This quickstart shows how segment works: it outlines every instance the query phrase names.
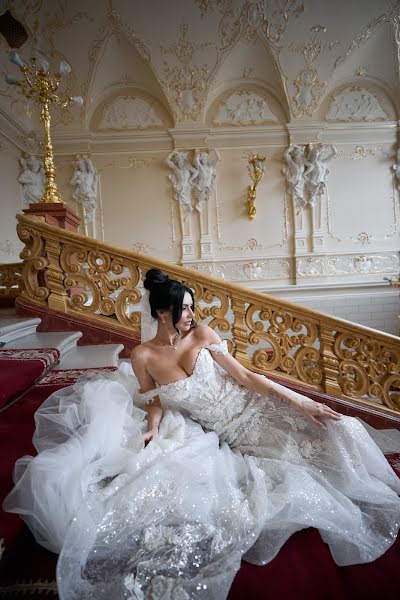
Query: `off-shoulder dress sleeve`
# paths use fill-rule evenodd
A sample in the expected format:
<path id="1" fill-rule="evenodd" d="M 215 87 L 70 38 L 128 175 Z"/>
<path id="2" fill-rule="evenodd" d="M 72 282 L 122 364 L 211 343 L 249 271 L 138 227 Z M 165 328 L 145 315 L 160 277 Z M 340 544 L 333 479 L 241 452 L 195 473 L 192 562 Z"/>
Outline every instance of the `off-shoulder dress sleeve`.
<path id="1" fill-rule="evenodd" d="M 146 392 L 142 393 L 138 392 L 135 395 L 135 400 L 136 398 L 138 404 L 142 406 L 145 406 L 151 404 L 155 397 L 159 395 L 159 390 L 160 389 L 156 388 Z"/>
<path id="2" fill-rule="evenodd" d="M 226 339 L 222 341 L 222 342 L 205 346 L 205 348 L 211 351 L 212 352 L 219 353 L 225 355 L 229 354 L 229 352 Z"/>

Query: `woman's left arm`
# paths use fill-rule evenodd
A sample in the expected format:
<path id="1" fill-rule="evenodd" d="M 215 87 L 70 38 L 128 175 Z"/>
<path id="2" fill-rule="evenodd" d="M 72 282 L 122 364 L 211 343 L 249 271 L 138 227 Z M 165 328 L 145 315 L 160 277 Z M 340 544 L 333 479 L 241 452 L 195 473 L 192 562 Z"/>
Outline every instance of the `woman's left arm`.
<path id="1" fill-rule="evenodd" d="M 241 385 L 261 395 L 267 396 L 272 391 L 278 394 L 281 400 L 292 406 L 314 423 L 320 427 L 325 427 L 324 420 L 330 419 L 336 421 L 340 419 L 341 415 L 326 405 L 315 401 L 274 382 L 263 376 L 253 372 L 247 369 L 233 357 L 229 354 L 223 354 L 216 351 L 212 352 L 214 360 L 230 375 Z M 208 327 L 205 332 L 205 326 L 201 326 L 203 335 L 207 337 L 207 345 L 222 343 L 221 340 L 214 330 Z"/>

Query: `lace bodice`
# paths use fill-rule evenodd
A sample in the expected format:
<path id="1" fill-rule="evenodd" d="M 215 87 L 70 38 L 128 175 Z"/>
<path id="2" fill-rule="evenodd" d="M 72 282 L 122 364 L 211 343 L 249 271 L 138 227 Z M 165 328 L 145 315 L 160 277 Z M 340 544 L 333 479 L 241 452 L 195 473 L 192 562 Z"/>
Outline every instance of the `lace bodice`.
<path id="1" fill-rule="evenodd" d="M 140 395 L 142 400 L 148 404 L 155 396 L 159 396 L 163 408 L 181 411 L 207 429 L 213 430 L 221 436 L 230 424 L 240 416 L 248 403 L 248 391 L 233 380 L 213 359 L 211 352 L 215 352 L 224 354 L 228 353 L 227 345 L 225 341 L 219 344 L 214 344 L 201 348 L 198 354 L 192 374 L 184 379 L 158 386 L 155 390 Z"/>

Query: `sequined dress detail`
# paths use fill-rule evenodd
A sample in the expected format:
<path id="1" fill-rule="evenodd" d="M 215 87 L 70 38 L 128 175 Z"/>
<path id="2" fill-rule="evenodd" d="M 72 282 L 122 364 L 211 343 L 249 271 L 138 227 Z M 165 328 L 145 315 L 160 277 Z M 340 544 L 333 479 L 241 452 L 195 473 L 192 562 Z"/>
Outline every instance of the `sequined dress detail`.
<path id="1" fill-rule="evenodd" d="M 4 509 L 21 513 L 41 545 L 60 554 L 56 571 L 60 600 L 90 599 L 165 600 L 225 600 L 242 558 L 259 566 L 270 562 L 293 533 L 307 527 L 317 527 L 338 565 L 371 562 L 384 553 L 397 537 L 400 518 L 400 483 L 381 451 L 358 420 L 348 417 L 326 423 L 328 428 L 320 430 L 282 400 L 284 389 L 276 383 L 267 398 L 238 385 L 213 359 L 213 353 L 227 353 L 226 342 L 200 349 L 192 375 L 140 395 L 136 378 L 127 366 L 114 375 L 81 381 L 52 395 L 37 412 L 34 442 L 39 456 L 20 458 L 15 467 L 15 487 L 5 500 Z M 164 411 L 158 438 L 143 448 L 142 433 L 146 428 L 144 406 L 158 394 Z"/>

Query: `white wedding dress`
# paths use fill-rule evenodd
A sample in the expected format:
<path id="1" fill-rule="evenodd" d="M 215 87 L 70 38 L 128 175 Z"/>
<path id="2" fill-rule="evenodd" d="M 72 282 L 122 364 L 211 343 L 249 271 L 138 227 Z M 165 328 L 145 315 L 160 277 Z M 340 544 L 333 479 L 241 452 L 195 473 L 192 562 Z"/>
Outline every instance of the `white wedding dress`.
<path id="1" fill-rule="evenodd" d="M 19 459 L 15 471 L 15 487 L 4 502 L 4 509 L 21 514 L 41 545 L 60 554 L 56 573 L 61 600 L 83 599 L 176 600 L 225 599 L 242 557 L 253 564 L 265 564 L 272 560 L 292 533 L 307 527 L 317 527 L 339 566 L 372 561 L 384 553 L 397 537 L 400 517 L 400 483 L 380 450 L 357 419 L 344 417 L 338 422 L 329 421 L 325 430 L 316 427 L 280 400 L 282 386 L 265 398 L 238 385 L 213 359 L 212 352 L 227 352 L 226 342 L 200 349 L 192 376 L 139 395 L 137 381 L 128 365 L 111 375 L 81 381 L 52 395 L 37 412 L 34 442 L 39 456 Z M 164 410 L 158 439 L 143 448 L 142 433 L 146 426 L 144 404 L 158 394 Z"/>

